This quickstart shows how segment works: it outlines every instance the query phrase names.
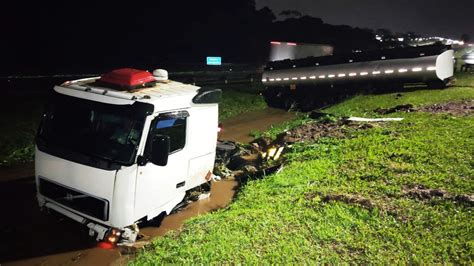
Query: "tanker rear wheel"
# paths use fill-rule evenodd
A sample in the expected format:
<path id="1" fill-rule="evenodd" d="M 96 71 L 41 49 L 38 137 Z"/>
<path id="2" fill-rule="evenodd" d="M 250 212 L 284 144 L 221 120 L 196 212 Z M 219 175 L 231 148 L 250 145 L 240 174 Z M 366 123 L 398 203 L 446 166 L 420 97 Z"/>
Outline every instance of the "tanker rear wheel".
<path id="1" fill-rule="evenodd" d="M 288 110 L 292 105 L 292 101 L 290 96 L 281 89 L 277 89 L 271 88 L 272 89 L 268 89 L 263 93 L 264 99 L 268 106 L 270 107 Z"/>
<path id="2" fill-rule="evenodd" d="M 442 89 L 446 88 L 446 83 L 443 81 L 429 81 L 431 82 L 427 82 L 427 85 L 429 89 Z"/>

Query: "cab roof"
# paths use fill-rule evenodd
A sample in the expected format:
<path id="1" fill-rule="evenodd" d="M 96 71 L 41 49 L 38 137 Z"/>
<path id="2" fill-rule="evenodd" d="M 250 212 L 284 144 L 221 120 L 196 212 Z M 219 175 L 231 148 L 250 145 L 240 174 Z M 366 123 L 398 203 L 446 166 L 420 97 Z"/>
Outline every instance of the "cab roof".
<path id="1" fill-rule="evenodd" d="M 200 88 L 196 86 L 170 80 L 157 81 L 157 82 L 148 87 L 129 90 L 120 90 L 99 82 L 100 77 L 93 77 L 84 79 L 68 81 L 56 87 L 78 91 L 82 91 L 84 96 L 90 94 L 87 98 L 91 99 L 91 96 L 100 94 L 102 96 L 107 96 L 113 98 L 125 100 L 144 102 L 155 104 L 157 103 L 154 102 L 166 100 L 170 101 L 173 98 L 188 98 L 190 102 Z"/>

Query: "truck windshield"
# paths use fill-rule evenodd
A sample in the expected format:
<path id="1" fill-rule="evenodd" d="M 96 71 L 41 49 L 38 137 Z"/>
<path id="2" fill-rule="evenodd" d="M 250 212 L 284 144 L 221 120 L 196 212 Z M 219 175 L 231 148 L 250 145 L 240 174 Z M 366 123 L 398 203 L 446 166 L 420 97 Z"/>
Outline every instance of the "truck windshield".
<path id="1" fill-rule="evenodd" d="M 42 141 L 45 147 L 51 146 L 55 148 L 59 148 L 63 151 L 73 152 L 99 159 L 110 161 L 121 164 L 128 165 L 132 165 L 141 136 L 144 123 L 145 115 L 139 116 L 133 109 L 132 105 L 113 105 L 83 100 L 78 98 L 68 97 L 57 97 L 55 98 L 63 98 L 55 101 L 48 109 L 38 133 L 38 142 Z"/>

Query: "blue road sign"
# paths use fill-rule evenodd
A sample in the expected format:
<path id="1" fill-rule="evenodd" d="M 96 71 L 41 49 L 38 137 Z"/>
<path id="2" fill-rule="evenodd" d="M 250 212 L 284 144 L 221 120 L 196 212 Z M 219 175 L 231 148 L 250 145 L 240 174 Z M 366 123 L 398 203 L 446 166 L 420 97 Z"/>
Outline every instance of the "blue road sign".
<path id="1" fill-rule="evenodd" d="M 206 59 L 207 65 L 221 65 L 222 63 L 222 58 L 220 57 L 207 57 L 207 61 Z"/>

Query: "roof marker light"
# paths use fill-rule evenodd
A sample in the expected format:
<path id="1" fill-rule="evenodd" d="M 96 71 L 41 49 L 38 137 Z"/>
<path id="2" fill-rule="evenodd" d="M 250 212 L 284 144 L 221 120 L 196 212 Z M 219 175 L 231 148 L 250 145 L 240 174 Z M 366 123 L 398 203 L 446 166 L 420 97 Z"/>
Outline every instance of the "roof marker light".
<path id="1" fill-rule="evenodd" d="M 385 70 L 384 73 L 389 74 L 393 73 L 395 71 L 393 70 Z"/>
<path id="2" fill-rule="evenodd" d="M 340 74 L 338 74 L 338 77 L 345 77 L 347 75 L 343 73 Z"/>
<path id="3" fill-rule="evenodd" d="M 420 67 L 414 67 L 416 68 L 412 68 L 413 73 L 414 72 L 418 72 L 422 71 L 422 68 Z"/>
<path id="4" fill-rule="evenodd" d="M 287 45 L 290 46 L 296 46 L 297 44 L 296 43 L 288 42 Z"/>
<path id="5" fill-rule="evenodd" d="M 317 77 L 321 79 L 327 78 L 326 77 L 325 75 L 321 75 L 319 76 Z"/>
<path id="6" fill-rule="evenodd" d="M 286 81 L 290 79 L 287 77 L 282 79 Z"/>
<path id="7" fill-rule="evenodd" d="M 333 74 L 329 74 L 328 77 L 330 78 L 334 78 L 336 76 Z"/>
<path id="8" fill-rule="evenodd" d="M 400 73 L 404 73 L 408 71 L 407 69 L 403 68 L 402 68 L 397 71 Z"/>
<path id="9" fill-rule="evenodd" d="M 297 77 L 293 77 L 292 80 L 297 80 L 298 78 Z"/>
<path id="10" fill-rule="evenodd" d="M 372 73 L 373 75 L 377 75 L 381 73 L 381 71 L 373 71 Z"/>
<path id="11" fill-rule="evenodd" d="M 308 78 L 305 76 L 300 77 L 301 80 L 306 80 Z"/>
<path id="12" fill-rule="evenodd" d="M 358 74 L 356 73 L 349 73 L 349 76 L 353 77 L 351 76 L 356 76 Z"/>
<path id="13" fill-rule="evenodd" d="M 360 75 L 363 76 L 368 75 L 368 72 L 361 72 Z"/>
<path id="14" fill-rule="evenodd" d="M 276 45 L 280 45 L 281 43 L 282 42 L 272 41 L 271 40 L 271 44 Z"/>
<path id="15" fill-rule="evenodd" d="M 434 66 L 429 66 L 428 68 L 427 66 L 427 71 L 435 71 L 436 69 L 436 67 Z"/>
<path id="16" fill-rule="evenodd" d="M 308 78 L 312 79 L 316 79 L 316 76 L 311 76 Z"/>

